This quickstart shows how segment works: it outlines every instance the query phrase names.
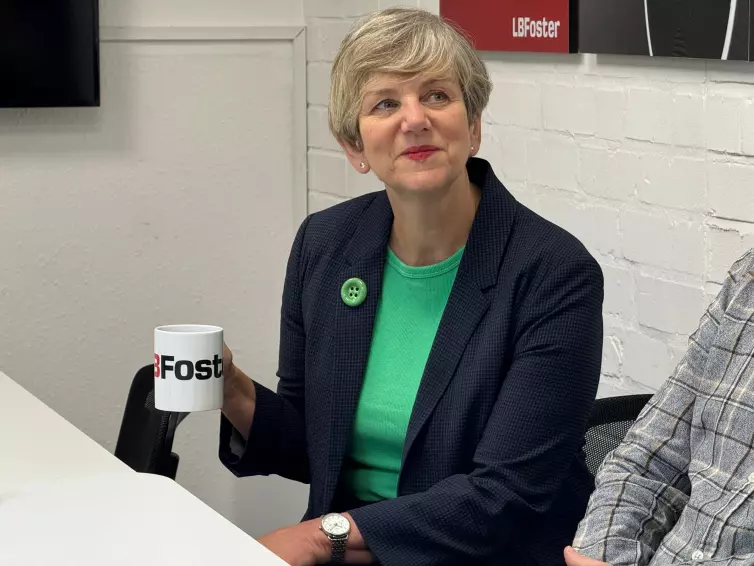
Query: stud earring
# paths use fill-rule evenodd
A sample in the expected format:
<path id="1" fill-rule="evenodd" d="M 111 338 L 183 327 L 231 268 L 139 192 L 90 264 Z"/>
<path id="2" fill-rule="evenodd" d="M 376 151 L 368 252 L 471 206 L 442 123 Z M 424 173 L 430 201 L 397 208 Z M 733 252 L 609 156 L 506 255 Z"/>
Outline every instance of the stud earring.
<path id="1" fill-rule="evenodd" d="M 360 165 L 360 166 L 363 170 L 366 166 L 364 162 L 361 162 Z"/>
<path id="2" fill-rule="evenodd" d="M 474 146 L 472 146 L 471 145 L 470 150 L 473 151 L 475 150 Z"/>

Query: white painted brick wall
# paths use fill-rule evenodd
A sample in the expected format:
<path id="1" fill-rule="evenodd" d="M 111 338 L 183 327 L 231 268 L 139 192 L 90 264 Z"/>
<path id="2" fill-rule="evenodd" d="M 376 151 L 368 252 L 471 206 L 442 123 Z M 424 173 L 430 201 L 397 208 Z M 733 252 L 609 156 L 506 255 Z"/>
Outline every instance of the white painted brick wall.
<path id="1" fill-rule="evenodd" d="M 576 235 L 601 263 L 605 276 L 605 332 L 601 396 L 658 389 L 682 357 L 689 332 L 693 331 L 731 263 L 754 244 L 754 64 L 631 57 L 498 53 L 484 55 L 496 86 L 484 119 L 483 141 L 480 156 L 489 159 L 505 184 L 522 203 Z M 349 166 L 327 128 L 326 109 L 330 64 L 344 34 L 355 18 L 371 10 L 396 5 L 418 6 L 437 13 L 440 0 L 306 0 L 309 70 L 309 208 L 314 212 L 347 198 L 382 188 L 373 175 L 360 175 Z"/>
<path id="2" fill-rule="evenodd" d="M 685 273 L 701 278 L 704 270 L 704 234 L 699 223 L 693 220 L 687 221 L 667 211 L 626 211 L 621 212 L 620 220 L 623 237 L 623 253 L 625 258 L 633 262 Z"/>
<path id="3" fill-rule="evenodd" d="M 754 222 L 754 168 L 749 160 L 744 160 L 735 162 L 726 160 L 714 155 L 710 160 L 708 166 L 708 178 L 709 204 L 716 216 L 729 219 Z"/>
<path id="4" fill-rule="evenodd" d="M 637 191 L 642 181 L 642 173 L 640 164 L 641 154 L 620 150 L 614 151 L 586 146 L 581 148 L 580 154 L 581 176 L 581 186 L 585 193 L 593 196 L 624 201 L 628 201 Z"/>
<path id="5" fill-rule="evenodd" d="M 687 334 L 693 331 L 701 317 L 705 304 L 704 290 L 696 286 L 640 274 L 637 279 L 637 297 L 638 325 L 670 334 Z"/>
<path id="6" fill-rule="evenodd" d="M 705 136 L 707 141 L 707 149 L 737 154 L 741 152 L 741 125 L 744 103 L 744 98 L 728 95 L 723 92 L 715 92 L 714 84 L 707 93 L 706 106 Z"/>
<path id="7" fill-rule="evenodd" d="M 679 91 L 673 99 L 671 142 L 676 146 L 701 148 L 705 147 L 704 96 L 701 91 Z"/>
<path id="8" fill-rule="evenodd" d="M 505 82 L 497 85 L 495 97 L 490 101 L 487 110 L 491 123 L 496 124 L 522 127 L 536 130 L 541 128 L 542 120 L 542 98 L 540 85 L 531 83 L 515 82 Z"/>
<path id="9" fill-rule="evenodd" d="M 574 192 L 578 191 L 578 175 L 579 149 L 575 140 L 571 137 L 555 135 L 546 133 L 535 139 L 530 139 L 526 141 L 527 161 L 527 179 L 530 184 L 565 190 Z"/>
<path id="10" fill-rule="evenodd" d="M 544 85 L 544 95 L 543 99 L 544 125 L 545 129 L 571 133 L 590 135 L 594 134 L 596 129 L 596 115 L 594 111 L 596 104 L 596 94 L 594 88 L 569 85 Z"/>
<path id="11" fill-rule="evenodd" d="M 595 88 L 596 110 L 596 133 L 598 138 L 608 140 L 623 140 L 625 133 L 625 114 L 627 94 L 624 90 L 616 87 L 610 88 Z"/>
<path id="12" fill-rule="evenodd" d="M 703 156 L 698 157 L 670 156 L 659 147 L 660 151 L 642 154 L 641 161 L 642 178 L 639 184 L 638 198 L 644 203 L 660 208 L 673 208 L 695 212 L 703 212 L 705 207 L 706 171 L 706 163 Z"/>
<path id="13" fill-rule="evenodd" d="M 628 138 L 666 144 L 671 141 L 673 100 L 670 92 L 656 88 L 628 88 L 628 105 L 626 121 L 626 134 Z"/>

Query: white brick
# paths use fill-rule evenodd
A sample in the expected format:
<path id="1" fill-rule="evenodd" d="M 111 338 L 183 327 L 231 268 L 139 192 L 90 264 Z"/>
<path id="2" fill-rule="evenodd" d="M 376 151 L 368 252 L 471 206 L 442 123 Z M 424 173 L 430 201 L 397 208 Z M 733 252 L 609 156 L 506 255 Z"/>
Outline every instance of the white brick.
<path id="1" fill-rule="evenodd" d="M 351 28 L 354 20 L 350 19 L 344 20 L 325 20 L 313 18 L 307 21 L 307 57 L 309 61 L 320 61 L 331 62 L 334 58 L 338 50 L 343 39 Z"/>
<path id="2" fill-rule="evenodd" d="M 331 65 L 328 63 L 309 63 L 307 67 L 307 96 L 309 104 L 327 106 L 329 99 L 330 73 Z"/>
<path id="3" fill-rule="evenodd" d="M 709 247 L 707 257 L 707 265 L 704 279 L 709 282 L 722 283 L 725 279 L 730 266 L 747 251 L 754 246 L 754 235 L 750 232 L 746 233 L 730 228 L 726 229 L 716 226 L 710 226 L 707 234 Z M 750 228 L 742 226 L 741 229 Z"/>
<path id="4" fill-rule="evenodd" d="M 704 270 L 704 234 L 701 225 L 673 218 L 671 215 L 630 211 L 624 211 L 621 215 L 621 226 L 624 239 L 623 250 L 625 257 L 633 261 L 663 268 L 696 275 L 701 278 Z"/>
<path id="5" fill-rule="evenodd" d="M 385 188 L 383 183 L 376 176 L 373 171 L 365 174 L 357 172 L 350 164 L 346 164 L 346 177 L 347 189 L 350 196 L 354 197 L 381 190 Z"/>
<path id="6" fill-rule="evenodd" d="M 585 87 L 577 87 L 565 85 L 545 85 L 543 100 L 543 121 L 545 129 L 581 134 L 594 134 L 596 129 L 596 97 L 593 89 Z"/>
<path id="7" fill-rule="evenodd" d="M 518 182 L 515 182 L 510 184 L 506 183 L 506 187 L 513 193 L 518 202 L 542 216 L 546 217 L 544 211 L 541 207 L 541 199 L 537 193 L 527 190 L 525 186 Z"/>
<path id="8" fill-rule="evenodd" d="M 501 176 L 502 168 L 501 160 L 502 154 L 500 145 L 499 134 L 503 127 L 490 124 L 489 121 L 485 122 L 485 117 L 483 116 L 481 136 L 481 140 L 478 149 L 477 157 L 484 159 L 490 162 L 493 169 L 501 180 L 504 178 Z M 523 139 L 520 144 L 524 146 Z"/>
<path id="9" fill-rule="evenodd" d="M 600 55 L 597 70 L 601 76 L 633 79 L 637 82 L 650 80 L 675 83 L 689 83 L 696 84 L 703 83 L 705 78 L 705 61 L 692 59 L 650 57 L 642 56 L 608 55 Z"/>
<path id="10" fill-rule="evenodd" d="M 527 197 L 527 205 L 540 215 L 568 231 L 580 241 L 591 251 L 595 251 L 605 255 L 620 255 L 621 240 L 618 230 L 618 211 L 609 207 L 597 206 L 590 204 L 577 206 L 570 198 L 566 198 L 556 192 L 547 189 L 537 188 L 533 193 L 537 196 Z"/>
<path id="11" fill-rule="evenodd" d="M 622 372 L 621 367 L 623 360 L 623 351 L 621 339 L 613 335 L 604 336 L 603 342 L 602 363 L 601 370 L 604 375 L 620 376 Z"/>
<path id="12" fill-rule="evenodd" d="M 595 95 L 596 95 L 597 115 L 597 136 L 601 138 L 616 140 L 622 140 L 625 134 L 625 121 L 627 105 L 627 100 L 625 92 L 621 90 L 615 90 L 597 89 Z"/>
<path id="13" fill-rule="evenodd" d="M 306 0 L 303 4 L 306 17 L 345 17 L 360 16 L 378 9 L 378 0 Z"/>
<path id="14" fill-rule="evenodd" d="M 712 283 L 705 283 L 704 293 L 705 291 L 705 308 L 708 308 L 717 297 L 720 292 L 722 288 L 722 284 Z"/>
<path id="15" fill-rule="evenodd" d="M 580 175 L 582 187 L 586 193 L 599 197 L 627 201 L 636 193 L 641 181 L 640 156 L 622 151 L 612 152 L 602 149 L 581 148 L 580 153 Z"/>
<path id="16" fill-rule="evenodd" d="M 736 259 L 742 255 L 742 248 L 743 246 L 741 234 L 733 230 L 724 230 L 720 228 L 712 226 L 708 232 L 708 237 L 709 251 L 707 259 L 707 266 L 705 276 L 706 281 L 710 281 L 721 283 L 725 280 L 728 269 Z"/>
<path id="17" fill-rule="evenodd" d="M 308 132 L 308 146 L 313 148 L 330 150 L 335 151 L 342 151 L 341 147 L 330 132 L 327 120 L 327 108 L 321 107 L 309 107 L 307 124 Z"/>
<path id="18" fill-rule="evenodd" d="M 527 198 L 530 194 L 526 189 L 525 182 L 515 181 L 505 182 L 506 189 L 521 203 L 524 204 L 524 202 L 520 199 Z"/>
<path id="19" fill-rule="evenodd" d="M 521 133 L 511 131 L 502 126 L 485 126 L 483 133 L 483 140 L 479 157 L 489 158 L 498 177 L 506 184 L 512 181 L 525 181 L 527 176 L 526 142 Z"/>
<path id="20" fill-rule="evenodd" d="M 644 179 L 639 186 L 639 197 L 644 203 L 659 205 L 664 207 L 698 211 L 705 211 L 705 187 L 706 181 L 704 160 L 681 157 L 669 158 L 665 155 L 659 154 L 646 154 L 641 157 L 641 168 Z"/>
<path id="21" fill-rule="evenodd" d="M 562 196 L 561 193 L 540 187 L 535 187 L 528 199 L 527 205 L 538 214 L 553 223 L 568 231 L 578 238 L 583 241 L 575 231 L 574 228 L 579 226 L 581 217 L 579 209 Z"/>
<path id="22" fill-rule="evenodd" d="M 742 123 L 742 152 L 747 155 L 754 155 L 754 101 L 747 99 L 742 110 L 743 114 Z M 746 63 L 750 65 L 752 63 Z"/>
<path id="23" fill-rule="evenodd" d="M 707 96 L 705 115 L 705 133 L 708 149 L 733 153 L 741 153 L 741 124 L 743 109 L 743 99 L 721 95 Z"/>
<path id="24" fill-rule="evenodd" d="M 732 61 L 722 61 L 710 60 L 706 62 L 707 66 L 707 74 L 710 82 L 723 83 L 745 83 L 754 84 L 754 70 L 750 62 Z"/>
<path id="25" fill-rule="evenodd" d="M 542 124 L 541 94 L 540 87 L 534 84 L 507 82 L 496 83 L 488 108 L 488 113 L 494 124 L 519 126 L 525 128 L 540 129 Z"/>
<path id="26" fill-rule="evenodd" d="M 544 136 L 540 139 L 527 140 L 526 147 L 529 175 L 528 181 L 543 186 L 574 191 L 578 191 L 578 148 L 574 140 L 567 138 L 561 138 L 549 136 Z"/>
<path id="27" fill-rule="evenodd" d="M 622 256 L 622 240 L 618 228 L 618 221 L 619 215 L 618 210 L 604 206 L 589 205 L 579 210 L 579 222 L 572 232 L 578 238 L 590 249 L 605 255 Z"/>
<path id="28" fill-rule="evenodd" d="M 611 376 L 603 376 L 598 388 L 597 394 L 597 398 L 603 398 L 644 393 L 648 392 L 646 387 L 636 383 L 631 380 L 618 378 Z"/>
<path id="29" fill-rule="evenodd" d="M 639 323 L 644 326 L 669 333 L 688 335 L 696 328 L 705 309 L 705 294 L 702 288 L 653 278 L 640 275 L 637 279 L 638 296 L 637 301 Z"/>
<path id="30" fill-rule="evenodd" d="M 486 65 L 492 81 L 495 85 L 493 92 L 498 93 L 503 84 L 514 82 L 536 84 L 543 84 L 552 81 L 554 75 L 558 72 L 558 68 L 553 59 L 547 60 L 543 58 L 529 57 L 525 54 L 510 53 L 506 54 L 491 52 L 487 53 L 483 52 L 481 55 Z"/>
<path id="31" fill-rule="evenodd" d="M 605 282 L 605 294 L 603 308 L 604 312 L 623 316 L 627 320 L 635 320 L 635 284 L 631 270 L 610 266 L 602 266 Z"/>
<path id="32" fill-rule="evenodd" d="M 628 377 L 655 390 L 659 389 L 666 380 L 673 372 L 680 359 L 676 351 L 663 341 L 655 339 L 638 332 L 626 331 L 624 341 L 624 353 L 623 374 Z M 702 311 L 697 313 L 701 317 Z"/>
<path id="33" fill-rule="evenodd" d="M 309 189 L 316 192 L 325 193 L 345 197 L 350 196 L 346 186 L 346 166 L 350 167 L 345 158 L 342 154 L 328 153 L 317 150 L 310 150 L 308 156 L 308 165 L 309 167 L 308 178 Z"/>
<path id="34" fill-rule="evenodd" d="M 701 95 L 686 93 L 684 94 L 676 94 L 674 98 L 672 121 L 672 144 L 679 146 L 705 148 L 706 144 L 705 138 L 704 99 Z"/>
<path id="35" fill-rule="evenodd" d="M 315 213 L 335 205 L 347 199 L 327 194 L 313 192 L 309 192 L 308 197 L 308 213 Z"/>
<path id="36" fill-rule="evenodd" d="M 629 91 L 628 108 L 626 123 L 626 137 L 634 139 L 662 143 L 671 143 L 671 137 L 672 97 L 670 93 L 662 90 L 633 88 Z"/>
<path id="37" fill-rule="evenodd" d="M 411 0 L 396 1 L 394 0 L 378 0 L 378 7 L 380 10 L 395 7 L 411 7 L 415 8 L 418 7 L 418 1 L 416 0 L 411 1 Z"/>
<path id="38" fill-rule="evenodd" d="M 419 7 L 430 12 L 435 14 L 439 14 L 440 9 L 439 8 L 440 0 L 419 0 Z"/>
<path id="39" fill-rule="evenodd" d="M 727 162 L 712 161 L 707 163 L 708 169 L 708 192 L 709 204 L 715 216 L 724 218 L 754 222 L 754 166 Z"/>

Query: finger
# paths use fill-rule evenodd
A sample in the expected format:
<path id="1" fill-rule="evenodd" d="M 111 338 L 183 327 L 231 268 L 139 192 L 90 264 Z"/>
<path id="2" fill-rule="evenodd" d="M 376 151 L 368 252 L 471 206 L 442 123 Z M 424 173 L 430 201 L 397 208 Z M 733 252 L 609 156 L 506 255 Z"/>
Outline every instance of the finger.
<path id="1" fill-rule="evenodd" d="M 345 554 L 345 562 L 355 564 L 372 564 L 375 560 L 373 554 L 367 550 L 347 550 Z"/>
<path id="2" fill-rule="evenodd" d="M 564 555 L 567 566 L 609 566 L 604 562 L 586 557 L 581 555 L 571 547 L 569 546 L 564 549 Z"/>

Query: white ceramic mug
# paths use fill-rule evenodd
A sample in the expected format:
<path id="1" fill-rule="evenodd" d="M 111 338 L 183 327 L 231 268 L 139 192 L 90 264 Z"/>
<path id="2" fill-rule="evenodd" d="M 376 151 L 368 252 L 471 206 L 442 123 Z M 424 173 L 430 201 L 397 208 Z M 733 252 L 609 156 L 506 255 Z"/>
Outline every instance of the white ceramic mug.
<path id="1" fill-rule="evenodd" d="M 223 354 L 223 331 L 221 327 L 205 325 L 168 325 L 157 327 L 154 332 L 155 407 L 163 411 L 180 412 L 204 411 L 222 408 L 224 383 L 222 362 Z"/>

